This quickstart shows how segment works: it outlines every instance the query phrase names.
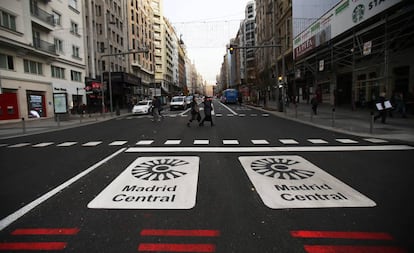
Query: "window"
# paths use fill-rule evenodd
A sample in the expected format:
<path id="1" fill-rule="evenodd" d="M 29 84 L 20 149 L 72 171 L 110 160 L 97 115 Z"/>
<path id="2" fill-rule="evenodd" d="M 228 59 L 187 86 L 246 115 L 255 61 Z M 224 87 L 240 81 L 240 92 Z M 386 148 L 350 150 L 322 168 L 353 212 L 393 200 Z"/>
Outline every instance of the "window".
<path id="1" fill-rule="evenodd" d="M 69 1 L 69 6 L 76 10 L 78 10 L 78 1 L 76 0 L 69 0 L 68 3 Z"/>
<path id="2" fill-rule="evenodd" d="M 76 71 L 72 70 L 71 71 L 71 80 L 73 81 L 82 82 L 82 79 L 81 72 Z"/>
<path id="3" fill-rule="evenodd" d="M 54 38 L 54 43 L 56 51 L 57 52 L 63 53 L 63 41 L 57 38 Z"/>
<path id="4" fill-rule="evenodd" d="M 72 57 L 79 58 L 80 58 L 79 53 L 79 47 L 78 47 L 74 45 L 72 45 Z"/>
<path id="5" fill-rule="evenodd" d="M 9 29 L 16 31 L 16 17 L 2 10 L 0 10 L 0 25 Z"/>
<path id="6" fill-rule="evenodd" d="M 65 79 L 65 74 L 64 76 L 65 69 L 60 67 L 54 66 L 52 64 L 51 69 L 51 73 L 53 78 Z"/>
<path id="7" fill-rule="evenodd" d="M 37 62 L 25 59 L 24 62 L 24 72 L 27 73 L 39 75 L 43 75 L 43 72 L 42 67 L 43 69 L 42 63 Z"/>
<path id="8" fill-rule="evenodd" d="M 55 26 L 56 25 L 61 25 L 61 15 L 58 13 L 54 11 L 52 13 Z"/>
<path id="9" fill-rule="evenodd" d="M 78 28 L 78 24 L 74 23 L 76 22 L 71 22 L 71 29 L 70 31 L 72 34 L 79 35 Z"/>
<path id="10" fill-rule="evenodd" d="M 13 57 L 8 55 L 0 54 L 0 67 L 1 69 L 14 70 L 14 68 Z"/>

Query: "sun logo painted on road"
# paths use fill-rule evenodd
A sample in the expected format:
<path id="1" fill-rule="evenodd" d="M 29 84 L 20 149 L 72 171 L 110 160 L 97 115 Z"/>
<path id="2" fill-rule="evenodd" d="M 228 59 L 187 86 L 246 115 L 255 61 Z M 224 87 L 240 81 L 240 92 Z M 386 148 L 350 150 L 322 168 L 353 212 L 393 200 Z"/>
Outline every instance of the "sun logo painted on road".
<path id="1" fill-rule="evenodd" d="M 139 179 L 150 181 L 160 181 L 174 179 L 182 176 L 187 174 L 187 173 L 179 170 L 178 171 L 176 167 L 189 164 L 188 162 L 183 160 L 177 159 L 154 159 L 156 160 L 147 161 L 142 163 L 138 165 L 132 169 L 131 174 L 135 177 Z"/>
<path id="2" fill-rule="evenodd" d="M 277 158 L 279 159 L 271 158 L 263 158 L 265 159 L 256 160 L 251 163 L 251 168 L 256 172 L 262 175 L 272 178 L 287 180 L 298 180 L 308 178 L 313 176 L 315 172 L 307 170 L 292 168 L 293 165 L 300 163 L 300 162 L 289 159 Z"/>

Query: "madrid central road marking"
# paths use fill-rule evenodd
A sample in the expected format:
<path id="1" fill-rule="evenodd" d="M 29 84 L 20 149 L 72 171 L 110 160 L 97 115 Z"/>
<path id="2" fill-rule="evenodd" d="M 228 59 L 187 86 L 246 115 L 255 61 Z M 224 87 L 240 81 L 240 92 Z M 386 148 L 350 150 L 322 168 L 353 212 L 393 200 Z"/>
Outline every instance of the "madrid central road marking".
<path id="1" fill-rule="evenodd" d="M 316 166 L 302 157 L 293 155 L 291 156 L 240 156 L 239 160 L 249 178 L 263 202 L 268 207 L 273 209 L 296 208 L 346 207 L 372 207 L 376 205 L 374 201 L 371 200 L 352 188 Z"/>
<path id="2" fill-rule="evenodd" d="M 196 199 L 199 165 L 199 157 L 193 156 L 180 156 L 172 157 L 164 156 L 162 157 L 139 157 L 133 162 L 95 198 L 88 204 L 88 208 L 123 209 L 192 209 L 195 205 Z"/>

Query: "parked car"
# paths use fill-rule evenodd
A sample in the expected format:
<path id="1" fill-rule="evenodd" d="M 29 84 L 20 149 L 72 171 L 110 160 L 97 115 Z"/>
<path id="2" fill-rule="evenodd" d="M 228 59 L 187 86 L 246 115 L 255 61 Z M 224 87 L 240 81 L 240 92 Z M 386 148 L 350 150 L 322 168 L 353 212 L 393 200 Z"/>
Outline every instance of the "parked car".
<path id="1" fill-rule="evenodd" d="M 134 114 L 148 114 L 152 113 L 153 108 L 152 101 L 150 100 L 143 100 L 145 101 L 140 101 L 133 107 L 132 112 Z"/>
<path id="2" fill-rule="evenodd" d="M 170 104 L 170 109 L 171 111 L 176 109 L 180 109 L 182 110 L 186 109 L 187 106 L 185 98 L 187 98 L 184 96 L 174 96 L 171 101 Z"/>

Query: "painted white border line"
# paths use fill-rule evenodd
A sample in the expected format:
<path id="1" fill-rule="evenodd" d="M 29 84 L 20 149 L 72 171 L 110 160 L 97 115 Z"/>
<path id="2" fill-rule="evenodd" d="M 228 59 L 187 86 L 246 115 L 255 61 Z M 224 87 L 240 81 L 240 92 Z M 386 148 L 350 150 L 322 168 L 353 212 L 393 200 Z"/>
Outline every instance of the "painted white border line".
<path id="1" fill-rule="evenodd" d="M 234 115 L 238 115 L 238 113 L 233 110 L 229 107 L 223 103 L 221 102 L 219 102 L 219 103 Z"/>
<path id="2" fill-rule="evenodd" d="M 339 151 L 381 151 L 404 150 L 414 150 L 414 146 L 404 145 L 378 145 L 374 146 L 322 146 L 280 147 L 212 147 L 148 147 L 144 148 L 138 147 L 130 147 L 124 152 L 129 153 L 144 153 L 155 152 L 153 153 L 162 152 L 205 152 L 220 153 L 251 152 L 316 152 Z"/>
<path id="3" fill-rule="evenodd" d="M 126 148 L 123 148 L 105 158 L 77 175 L 73 177 L 57 187 L 41 196 L 35 200 L 24 206 L 13 213 L 9 215 L 0 221 L 0 231 L 1 231 L 12 223 L 14 222 L 30 211 L 44 202 L 66 188 L 75 182 L 91 172 L 114 157 L 126 150 Z"/>

